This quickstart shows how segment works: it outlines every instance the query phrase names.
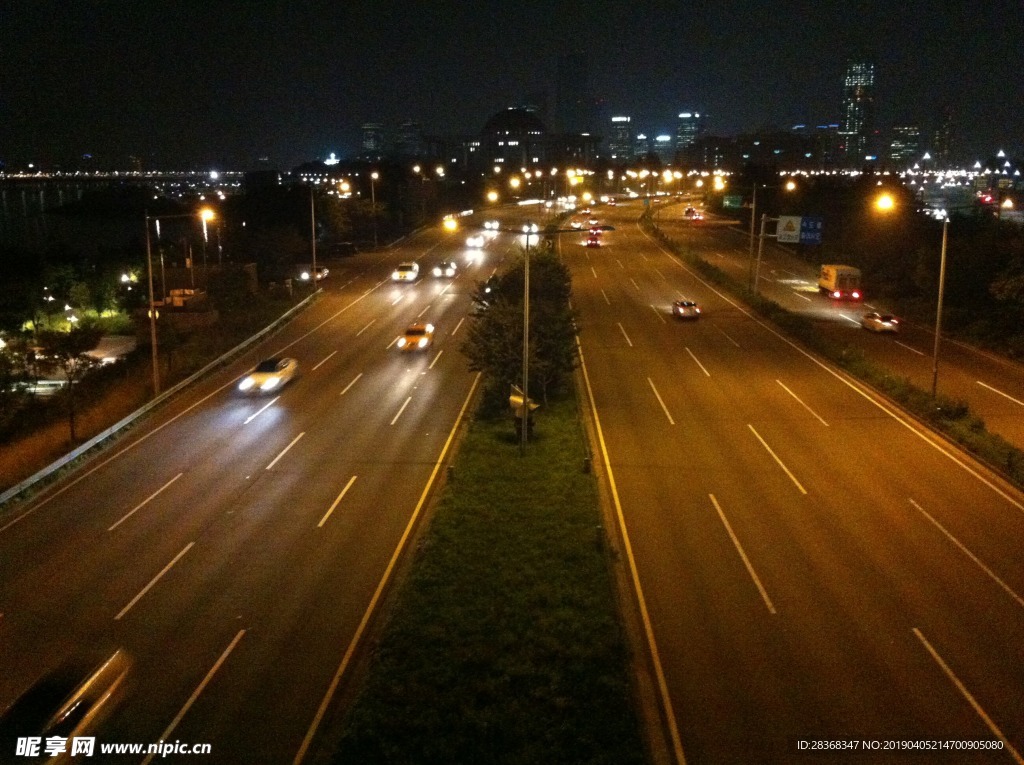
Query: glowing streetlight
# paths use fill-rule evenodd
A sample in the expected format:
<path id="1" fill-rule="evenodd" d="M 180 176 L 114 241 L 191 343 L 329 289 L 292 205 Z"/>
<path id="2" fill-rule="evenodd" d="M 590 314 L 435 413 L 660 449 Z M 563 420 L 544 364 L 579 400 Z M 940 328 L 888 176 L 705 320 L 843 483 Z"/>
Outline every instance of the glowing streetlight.
<path id="1" fill-rule="evenodd" d="M 486 197 L 488 202 L 492 203 L 496 203 L 499 199 L 499 195 L 497 191 L 492 190 L 487 193 Z"/>
<path id="2" fill-rule="evenodd" d="M 371 198 L 372 214 L 374 234 L 374 247 L 377 248 L 378 244 L 378 235 L 377 214 L 375 200 L 375 182 L 379 179 L 379 174 L 375 171 L 370 174 L 371 182 Z"/>

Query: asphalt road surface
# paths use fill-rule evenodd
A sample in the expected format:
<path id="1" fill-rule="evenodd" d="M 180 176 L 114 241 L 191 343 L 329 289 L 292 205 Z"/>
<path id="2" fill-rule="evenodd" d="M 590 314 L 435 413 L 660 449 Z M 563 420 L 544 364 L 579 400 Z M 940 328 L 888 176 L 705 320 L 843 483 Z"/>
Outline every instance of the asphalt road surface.
<path id="1" fill-rule="evenodd" d="M 498 268 L 515 238 L 502 236 L 477 252 L 465 248 L 465 234 L 442 234 L 439 229 L 418 234 L 384 253 L 360 255 L 333 265 L 318 300 L 259 348 L 175 398 L 89 465 L 39 499 L 0 518 L 0 708 L 67 657 L 125 649 L 133 661 L 125 697 L 97 734 L 99 742 L 210 744 L 212 755 L 156 758 L 166 762 L 285 763 L 302 760 L 345 667 L 350 653 L 438 474 L 476 381 L 459 351 L 476 283 Z M 240 396 L 236 383 L 257 360 L 287 355 L 300 361 L 300 377 L 271 396 Z M 436 325 L 435 343 L 423 352 L 402 353 L 394 341 L 415 320 Z M 395 284 L 389 278 L 395 263 L 418 259 L 424 274 L 415 284 Z M 461 268 L 454 279 L 433 278 L 429 267 L 443 257 L 456 258 Z"/>
<path id="2" fill-rule="evenodd" d="M 693 763 L 884 762 L 1023 762 L 1024 710 L 1024 497 L 842 375 L 803 352 L 694 274 L 638 230 L 640 204 L 598 208 L 601 221 L 615 226 L 598 250 L 563 240 L 561 254 L 572 270 L 587 383 L 599 424 L 599 449 L 620 518 L 641 604 L 674 760 Z M 685 296 L 703 305 L 703 316 L 694 322 L 672 318 L 671 301 Z M 997 751 L 933 748 L 981 741 Z"/>

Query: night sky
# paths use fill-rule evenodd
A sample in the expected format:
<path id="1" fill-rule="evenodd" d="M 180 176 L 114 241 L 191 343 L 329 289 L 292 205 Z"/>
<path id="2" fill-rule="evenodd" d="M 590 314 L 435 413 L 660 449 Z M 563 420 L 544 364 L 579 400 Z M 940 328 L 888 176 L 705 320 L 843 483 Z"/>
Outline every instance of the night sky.
<path id="1" fill-rule="evenodd" d="M 589 61 L 589 89 L 610 114 L 632 114 L 635 126 L 651 134 L 670 131 L 679 110 L 706 111 L 711 132 L 725 136 L 762 127 L 838 121 L 844 61 L 848 54 L 875 58 L 878 123 L 915 122 L 928 129 L 942 104 L 954 105 L 964 159 L 986 158 L 1000 149 L 1018 157 L 1024 152 L 1024 4 L 1019 0 L 850 0 L 604 2 L 365 0 L 128 1 L 4 0 L 0 4 L 0 158 L 12 170 L 27 162 L 64 163 L 86 153 L 124 165 L 131 154 L 147 168 L 248 169 L 262 156 L 281 169 L 334 152 L 346 157 L 357 150 L 361 124 L 375 120 L 391 127 L 413 118 L 430 134 L 477 134 L 490 114 L 547 91 L 553 105 L 558 56 L 580 49 Z"/>

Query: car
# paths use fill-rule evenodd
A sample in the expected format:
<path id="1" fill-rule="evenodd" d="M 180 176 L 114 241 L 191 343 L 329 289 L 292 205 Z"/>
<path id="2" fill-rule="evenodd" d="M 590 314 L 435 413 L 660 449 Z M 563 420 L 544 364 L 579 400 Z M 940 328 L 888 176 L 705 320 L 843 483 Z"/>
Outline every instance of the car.
<path id="1" fill-rule="evenodd" d="M 455 276 L 457 271 L 457 264 L 453 261 L 443 261 L 434 266 L 431 273 L 436 277 L 446 277 L 450 278 Z"/>
<path id="2" fill-rule="evenodd" d="M 238 390 L 244 393 L 266 393 L 279 389 L 289 382 L 296 376 L 298 369 L 298 362 L 294 358 L 282 357 L 276 357 L 263 360 L 247 374 L 239 383 Z"/>
<path id="3" fill-rule="evenodd" d="M 600 237 L 592 232 L 585 241 L 585 247 L 601 247 L 601 241 Z"/>
<path id="4" fill-rule="evenodd" d="M 415 262 L 407 262 L 399 264 L 393 272 L 391 277 L 393 281 L 400 282 L 411 282 L 417 280 L 419 276 L 419 265 Z"/>
<path id="5" fill-rule="evenodd" d="M 585 207 L 581 209 L 580 208 L 579 213 L 584 215 L 588 215 L 592 212 L 590 207 Z"/>
<path id="6" fill-rule="evenodd" d="M 588 219 L 588 224 L 590 227 L 594 227 L 599 225 L 599 222 L 597 218 L 592 217 Z"/>
<path id="7" fill-rule="evenodd" d="M 421 322 L 417 322 L 412 324 L 406 329 L 404 334 L 399 338 L 396 344 L 399 349 L 403 351 L 409 351 L 424 350 L 431 346 L 433 341 L 435 328 L 432 324 Z"/>
<path id="8" fill-rule="evenodd" d="M 573 229 L 582 229 L 583 225 L 582 221 L 574 220 L 570 224 Z"/>
<path id="9" fill-rule="evenodd" d="M 317 267 L 315 276 L 316 282 L 326 278 L 329 273 L 329 269 L 325 267 Z M 304 268 L 300 271 L 299 278 L 302 281 L 307 282 L 311 280 L 313 275 L 312 273 L 312 269 L 308 268 Z"/>
<path id="10" fill-rule="evenodd" d="M 702 212 L 696 208 L 692 206 L 688 206 L 684 211 L 684 218 L 692 221 L 696 221 L 703 220 L 704 216 Z"/>
<path id="11" fill-rule="evenodd" d="M 485 239 L 483 235 L 472 235 L 467 238 L 466 243 L 467 247 L 474 249 L 479 249 L 483 247 L 485 243 Z"/>
<path id="12" fill-rule="evenodd" d="M 888 314 L 882 314 L 878 312 L 871 312 L 864 315 L 861 320 L 861 325 L 864 329 L 878 333 L 895 333 L 899 331 L 899 321 L 895 316 Z"/>
<path id="13" fill-rule="evenodd" d="M 675 300 L 672 309 L 673 315 L 679 318 L 688 319 L 698 319 L 701 314 L 701 307 L 695 302 L 688 299 Z"/>
<path id="14" fill-rule="evenodd" d="M 95 735 L 96 730 L 124 697 L 132 662 L 125 650 L 118 650 L 102 658 L 89 653 L 77 655 L 41 677 L 9 706 L 0 716 L 0 761 L 63 763 L 77 762 L 79 757 L 72 757 L 73 739 Z M 16 760 L 7 760 L 21 742 L 29 746 L 34 737 L 39 750 L 20 752 Z"/>
<path id="15" fill-rule="evenodd" d="M 615 206 L 617 205 L 617 201 L 613 198 L 609 198 L 607 202 L 608 206 Z"/>

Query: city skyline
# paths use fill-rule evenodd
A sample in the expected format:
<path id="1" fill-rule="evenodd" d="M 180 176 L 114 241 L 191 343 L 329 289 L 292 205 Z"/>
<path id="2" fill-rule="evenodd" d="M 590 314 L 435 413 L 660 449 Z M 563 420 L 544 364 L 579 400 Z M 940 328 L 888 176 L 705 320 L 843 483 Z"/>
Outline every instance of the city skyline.
<path id="1" fill-rule="evenodd" d="M 562 116 L 573 78 L 559 77 L 559 60 L 579 54 L 580 94 L 598 103 L 606 116 L 629 114 L 639 131 L 676 133 L 675 115 L 690 108 L 705 113 L 707 132 L 726 135 L 841 120 L 843 75 L 848 57 L 876 60 L 875 103 L 878 127 L 916 123 L 928 137 L 946 107 L 953 109 L 961 159 L 983 159 L 999 150 L 1019 155 L 1023 140 L 1014 108 L 1024 100 L 1021 47 L 1013 31 L 1021 25 L 1020 4 L 999 0 L 972 9 L 955 2 L 850 5 L 836 2 L 817 3 L 810 15 L 799 2 L 730 2 L 710 8 L 684 8 L 664 1 L 629 6 L 556 2 L 535 4 L 528 15 L 508 2 L 412 7 L 392 0 L 338 4 L 316 1 L 282 10 L 270 3 L 141 2 L 127 15 L 121 3 L 41 1 L 10 12 L 0 35 L 6 62 L 0 97 L 0 160 L 13 170 L 29 162 L 66 162 L 86 154 L 107 158 L 137 157 L 142 166 L 246 167 L 263 158 L 282 169 L 336 152 L 344 156 L 358 151 L 362 124 L 374 121 L 393 128 L 412 119 L 428 134 L 476 134 L 491 115 L 509 106 L 543 99 L 549 119 Z"/>

